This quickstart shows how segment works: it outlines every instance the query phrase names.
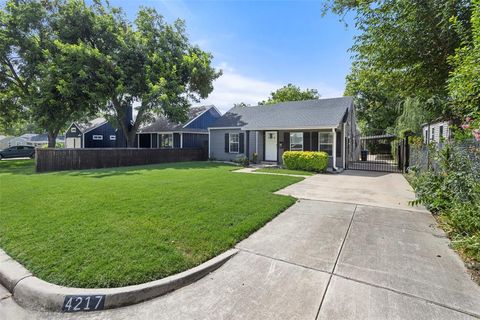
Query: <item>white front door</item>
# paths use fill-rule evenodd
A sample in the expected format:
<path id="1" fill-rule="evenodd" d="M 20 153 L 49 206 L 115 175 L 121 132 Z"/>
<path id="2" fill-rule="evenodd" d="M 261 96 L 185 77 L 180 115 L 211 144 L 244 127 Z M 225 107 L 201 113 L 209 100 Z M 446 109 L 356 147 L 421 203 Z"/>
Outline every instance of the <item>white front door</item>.
<path id="1" fill-rule="evenodd" d="M 277 161 L 277 153 L 278 155 L 277 144 L 278 137 L 276 131 L 266 131 L 265 134 L 265 161 Z"/>

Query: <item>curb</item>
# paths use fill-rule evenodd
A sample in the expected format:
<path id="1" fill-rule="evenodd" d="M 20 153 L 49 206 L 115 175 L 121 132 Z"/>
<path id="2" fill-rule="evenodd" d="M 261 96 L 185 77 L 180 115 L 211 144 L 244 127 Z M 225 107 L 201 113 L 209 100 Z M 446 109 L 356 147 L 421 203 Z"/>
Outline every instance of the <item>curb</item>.
<path id="1" fill-rule="evenodd" d="M 238 249 L 231 249 L 189 270 L 158 280 L 136 285 L 116 288 L 96 288 L 92 289 L 65 287 L 49 283 L 34 276 L 26 269 L 0 249 L 0 283 L 12 293 L 14 299 L 22 306 L 33 310 L 63 312 L 93 311 L 116 308 L 134 304 L 160 296 L 195 282 L 221 266 L 238 252 Z"/>

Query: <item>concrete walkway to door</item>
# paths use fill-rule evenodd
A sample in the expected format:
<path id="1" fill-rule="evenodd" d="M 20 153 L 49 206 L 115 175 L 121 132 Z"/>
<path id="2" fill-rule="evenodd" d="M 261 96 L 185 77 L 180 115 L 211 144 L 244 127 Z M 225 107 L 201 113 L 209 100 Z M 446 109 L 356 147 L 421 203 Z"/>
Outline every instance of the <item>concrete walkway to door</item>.
<path id="1" fill-rule="evenodd" d="M 413 192 L 400 174 L 378 174 L 355 172 L 337 175 L 316 175 L 279 192 L 295 194 L 300 200 L 261 229 L 237 245 L 240 252 L 220 268 L 193 284 L 153 300 L 123 308 L 82 314 L 36 313 L 20 308 L 9 295 L 2 298 L 0 289 L 0 319 L 238 319 L 308 319 L 337 320 L 344 319 L 474 319 L 480 316 L 480 289 L 469 277 L 461 260 L 448 246 L 448 240 L 427 211 L 408 207 L 406 201 L 413 199 Z M 351 190 L 356 190 L 360 200 L 352 199 Z"/>

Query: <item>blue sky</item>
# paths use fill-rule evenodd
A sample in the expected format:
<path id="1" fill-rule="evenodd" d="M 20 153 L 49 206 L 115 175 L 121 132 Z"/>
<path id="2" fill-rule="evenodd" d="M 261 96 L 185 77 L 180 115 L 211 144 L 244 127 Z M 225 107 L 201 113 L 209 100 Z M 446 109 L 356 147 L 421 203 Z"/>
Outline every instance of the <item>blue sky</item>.
<path id="1" fill-rule="evenodd" d="M 352 23 L 348 23 L 348 27 L 334 15 L 321 16 L 322 1 L 287 1 L 283 0 L 245 1 L 160 0 L 126 1 L 110 0 L 111 5 L 122 7 L 129 18 L 133 20 L 140 5 L 156 8 L 170 23 L 177 18 L 185 19 L 190 40 L 214 56 L 213 66 L 223 69 L 224 73 L 214 84 L 214 92 L 201 104 L 214 104 L 224 113 L 236 102 L 244 102 L 255 105 L 259 101 L 266 99 L 270 92 L 288 83 L 292 83 L 304 88 L 316 88 L 323 98 L 341 96 L 345 88 L 345 77 L 349 71 L 351 62 L 348 50 L 353 45 L 353 37 L 356 32 Z"/>

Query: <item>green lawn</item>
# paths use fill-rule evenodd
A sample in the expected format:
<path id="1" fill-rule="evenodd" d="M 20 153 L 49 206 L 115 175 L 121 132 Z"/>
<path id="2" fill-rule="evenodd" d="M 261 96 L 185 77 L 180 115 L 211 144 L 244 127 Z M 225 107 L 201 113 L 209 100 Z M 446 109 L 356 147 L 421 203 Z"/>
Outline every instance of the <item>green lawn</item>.
<path id="1" fill-rule="evenodd" d="M 263 168 L 255 170 L 257 172 L 275 173 L 278 174 L 290 174 L 299 175 L 310 176 L 314 175 L 314 173 L 306 171 L 298 170 L 292 170 L 281 168 Z"/>
<path id="2" fill-rule="evenodd" d="M 165 277 L 193 267 L 225 251 L 263 225 L 295 202 L 294 198 L 272 194 L 273 192 L 302 179 L 296 177 L 234 173 L 230 172 L 234 167 L 222 164 L 197 162 L 108 169 L 35 174 L 32 160 L 18 161 L 0 161 L 0 247 L 40 278 L 61 285 L 83 287 L 115 287 L 141 283 Z"/>

